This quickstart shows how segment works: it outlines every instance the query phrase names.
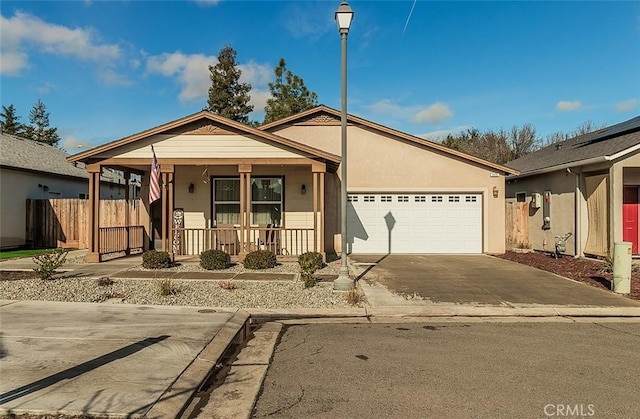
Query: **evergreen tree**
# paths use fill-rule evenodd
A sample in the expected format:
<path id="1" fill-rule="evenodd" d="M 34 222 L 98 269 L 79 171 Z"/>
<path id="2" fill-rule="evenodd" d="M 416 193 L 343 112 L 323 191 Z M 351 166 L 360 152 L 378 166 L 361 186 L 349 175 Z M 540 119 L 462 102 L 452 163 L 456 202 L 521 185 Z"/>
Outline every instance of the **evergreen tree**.
<path id="1" fill-rule="evenodd" d="M 13 104 L 11 104 L 7 107 L 2 105 L 2 112 L 0 113 L 0 117 L 2 117 L 2 121 L 0 121 L 0 126 L 2 133 L 13 135 L 22 135 L 24 129 L 23 125 L 19 122 L 19 118 L 16 114 L 15 108 Z"/>
<path id="2" fill-rule="evenodd" d="M 219 51 L 218 62 L 215 66 L 209 66 L 211 85 L 209 89 L 209 95 L 208 104 L 205 109 L 222 116 L 246 124 L 250 122 L 248 116 L 253 110 L 253 105 L 249 105 L 250 97 L 249 92 L 252 86 L 247 83 L 240 83 L 241 70 L 237 66 L 236 59 L 237 53 L 231 46 L 227 45 Z"/>
<path id="3" fill-rule="evenodd" d="M 42 101 L 39 98 L 34 105 L 29 115 L 30 124 L 26 126 L 24 133 L 25 137 L 35 141 L 42 142 L 52 146 L 57 146 L 60 140 L 60 138 L 57 132 L 57 128 L 49 128 L 49 112 L 47 112 L 46 107 Z"/>
<path id="4" fill-rule="evenodd" d="M 269 123 L 303 111 L 318 105 L 317 93 L 308 90 L 302 78 L 294 74 L 286 68 L 286 63 L 284 58 L 280 58 L 279 64 L 274 70 L 276 78 L 275 82 L 269 83 L 269 87 L 272 97 L 268 99 L 265 109 L 265 114 L 264 123 Z"/>

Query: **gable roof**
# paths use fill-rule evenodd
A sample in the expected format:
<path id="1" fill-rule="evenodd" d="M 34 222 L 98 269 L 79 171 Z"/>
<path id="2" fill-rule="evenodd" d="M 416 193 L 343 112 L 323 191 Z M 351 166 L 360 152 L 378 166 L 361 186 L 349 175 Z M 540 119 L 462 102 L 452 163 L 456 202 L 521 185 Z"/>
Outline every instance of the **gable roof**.
<path id="1" fill-rule="evenodd" d="M 516 174 L 519 172 L 512 168 L 492 162 L 452 149 L 441 144 L 393 129 L 350 114 L 347 114 L 347 123 L 365 126 L 376 131 L 391 135 L 409 142 L 455 156 L 471 162 L 477 163 L 506 174 Z M 341 112 L 325 105 L 320 105 L 299 113 L 259 127 L 259 130 L 269 131 L 307 119 L 313 115 L 318 114 L 327 113 L 341 119 Z"/>
<path id="2" fill-rule="evenodd" d="M 520 171 L 522 176 L 563 169 L 564 168 L 614 160 L 640 149 L 640 115 L 621 123 L 550 145 L 506 164 Z"/>
<path id="3" fill-rule="evenodd" d="M 65 152 L 55 147 L 28 139 L 12 135 L 0 133 L 0 165 L 6 167 L 14 168 L 22 170 L 34 171 L 87 179 L 88 175 L 84 166 L 79 167 L 67 161 Z"/>
<path id="4" fill-rule="evenodd" d="M 159 134 L 184 126 L 191 123 L 203 120 L 208 120 L 241 132 L 259 137 L 269 142 L 284 146 L 312 156 L 321 159 L 336 163 L 340 162 L 341 158 L 331 153 L 326 152 L 271 133 L 262 131 L 244 124 L 234 121 L 212 113 L 208 111 L 203 111 L 172 121 L 127 137 L 113 141 L 78 154 L 68 157 L 69 161 L 86 161 L 90 158 L 101 153 Z"/>

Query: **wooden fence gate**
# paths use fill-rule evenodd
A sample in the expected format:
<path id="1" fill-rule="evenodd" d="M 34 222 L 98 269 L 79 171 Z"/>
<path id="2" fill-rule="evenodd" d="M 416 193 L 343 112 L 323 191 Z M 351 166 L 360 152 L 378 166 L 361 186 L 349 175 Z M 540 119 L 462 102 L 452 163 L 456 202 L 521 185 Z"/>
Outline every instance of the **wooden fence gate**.
<path id="1" fill-rule="evenodd" d="M 26 246 L 35 248 L 44 247 L 60 247 L 84 249 L 88 248 L 88 232 L 90 227 L 88 223 L 89 218 L 88 213 L 89 206 L 87 199 L 28 199 L 26 203 Z M 124 200 L 100 200 L 100 227 L 118 227 L 140 225 L 141 199 L 128 201 Z"/>
<path id="2" fill-rule="evenodd" d="M 507 249 L 520 246 L 529 245 L 529 204 L 526 202 L 506 202 L 505 216 L 506 230 L 506 243 Z"/>

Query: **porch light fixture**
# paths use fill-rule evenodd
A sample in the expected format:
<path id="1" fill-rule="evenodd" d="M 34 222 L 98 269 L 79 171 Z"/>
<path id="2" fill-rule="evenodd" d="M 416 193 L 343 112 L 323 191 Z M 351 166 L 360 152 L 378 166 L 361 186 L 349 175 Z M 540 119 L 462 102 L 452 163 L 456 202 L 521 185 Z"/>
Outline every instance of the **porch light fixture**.
<path id="1" fill-rule="evenodd" d="M 342 87 L 341 104 L 341 197 L 341 264 L 338 277 L 333 284 L 333 289 L 337 291 L 346 291 L 354 288 L 354 282 L 349 276 L 349 270 L 347 264 L 347 37 L 354 14 L 353 10 L 349 6 L 346 1 L 342 1 L 335 14 L 335 18 L 341 38 L 341 83 Z"/>
<path id="2" fill-rule="evenodd" d="M 492 190 L 493 194 L 494 199 L 499 197 L 499 191 L 497 187 L 498 186 L 494 186 Z"/>
<path id="3" fill-rule="evenodd" d="M 193 183 L 190 183 L 188 187 L 188 192 L 190 193 L 194 193 L 194 191 L 195 187 Z"/>
<path id="4" fill-rule="evenodd" d="M 301 185 L 301 189 L 300 191 L 302 195 L 306 194 L 306 185 L 304 184 Z"/>

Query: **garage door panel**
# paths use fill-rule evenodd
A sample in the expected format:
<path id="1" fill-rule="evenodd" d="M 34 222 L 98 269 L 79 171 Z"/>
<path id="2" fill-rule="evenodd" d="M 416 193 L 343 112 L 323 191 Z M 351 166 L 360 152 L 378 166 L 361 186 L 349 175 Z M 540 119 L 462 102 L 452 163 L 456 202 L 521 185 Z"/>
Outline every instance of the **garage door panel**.
<path id="1" fill-rule="evenodd" d="M 357 200 L 350 202 L 350 211 L 347 218 L 350 250 L 353 253 L 482 253 L 482 197 L 478 194 L 420 194 L 416 195 L 384 194 L 367 194 L 365 195 L 350 195 L 350 199 L 357 196 Z"/>

